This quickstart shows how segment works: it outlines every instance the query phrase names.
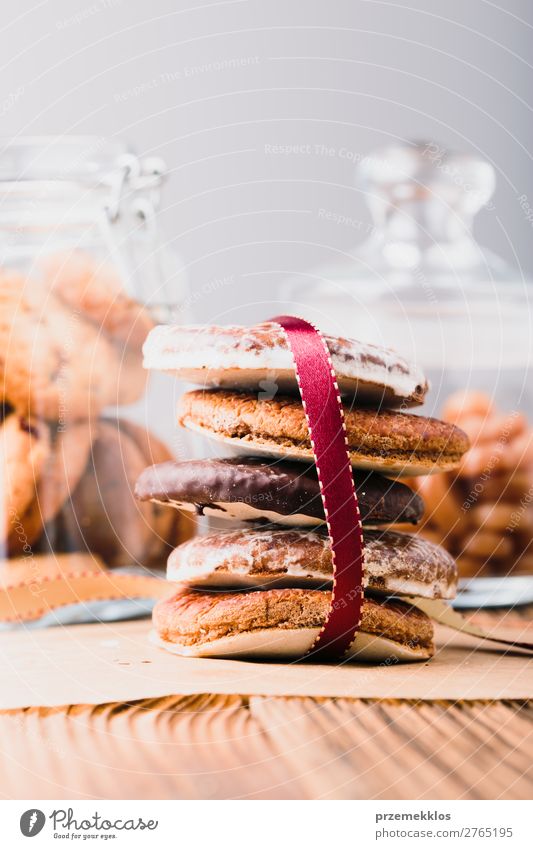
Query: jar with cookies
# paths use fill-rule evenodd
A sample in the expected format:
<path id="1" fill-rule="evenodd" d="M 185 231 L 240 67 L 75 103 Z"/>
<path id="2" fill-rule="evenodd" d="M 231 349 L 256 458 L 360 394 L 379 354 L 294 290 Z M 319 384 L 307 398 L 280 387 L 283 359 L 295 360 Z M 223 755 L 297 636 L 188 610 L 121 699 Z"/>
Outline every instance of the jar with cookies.
<path id="1" fill-rule="evenodd" d="M 473 235 L 474 217 L 483 210 L 485 217 L 499 214 L 492 200 L 496 182 L 493 166 L 478 156 L 450 151 L 434 142 L 408 142 L 379 149 L 360 159 L 357 170 L 358 187 L 369 205 L 373 221 L 360 229 L 368 235 L 341 264 L 314 271 L 310 281 L 303 276 L 291 286 L 289 298 L 308 304 L 307 316 L 332 332 L 379 345 L 389 345 L 408 359 L 424 365 L 431 384 L 423 411 L 463 428 L 472 446 L 454 473 L 417 479 L 416 486 L 427 506 L 422 534 L 446 547 L 456 558 L 463 577 L 533 574 L 533 398 L 531 281 L 478 242 Z"/>
<path id="2" fill-rule="evenodd" d="M 1 483 L 1 535 L 3 568 L 18 568 L 21 575 L 46 569 L 51 559 L 58 563 L 65 556 L 83 572 L 88 563 L 99 568 L 163 566 L 170 551 L 191 532 L 177 512 L 171 516 L 156 504 L 140 504 L 131 496 L 134 484 L 145 465 L 172 458 L 175 448 L 157 427 L 173 408 L 172 383 L 149 385 L 142 361 L 142 345 L 152 326 L 171 314 L 175 322 L 185 298 L 185 282 L 159 236 L 157 214 L 165 171 L 161 159 L 138 159 L 122 142 L 94 137 L 39 137 L 5 141 L 0 151 L 0 363 L 2 398 Z"/>

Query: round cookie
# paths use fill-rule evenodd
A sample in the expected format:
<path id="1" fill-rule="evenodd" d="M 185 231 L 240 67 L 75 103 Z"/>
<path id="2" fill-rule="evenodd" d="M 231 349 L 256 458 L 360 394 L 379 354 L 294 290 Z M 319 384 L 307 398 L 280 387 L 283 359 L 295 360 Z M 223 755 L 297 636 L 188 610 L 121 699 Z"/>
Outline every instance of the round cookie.
<path id="1" fill-rule="evenodd" d="M 146 387 L 146 374 L 143 370 L 141 348 L 146 336 L 154 324 L 147 310 L 138 302 L 125 293 L 121 280 L 113 266 L 103 262 L 97 263 L 91 255 L 80 251 L 74 251 L 69 253 L 52 255 L 43 261 L 42 266 L 48 291 L 64 305 L 90 323 L 104 341 L 111 344 L 114 359 L 109 401 L 120 406 L 135 403 L 142 395 Z"/>
<path id="2" fill-rule="evenodd" d="M 300 460 L 314 460 L 305 414 L 300 400 L 286 396 L 260 400 L 257 396 L 223 390 L 197 390 L 183 394 L 179 402 L 178 418 L 181 425 L 234 448 L 237 454 L 259 455 Z M 345 404 L 344 415 L 349 456 L 353 467 L 378 471 L 387 474 L 409 476 L 451 470 L 458 466 L 469 445 L 467 436 L 455 426 L 435 419 L 387 410 L 352 409 Z"/>
<path id="3" fill-rule="evenodd" d="M 37 494 L 43 522 L 45 524 L 53 519 L 59 511 L 66 500 L 71 497 L 79 482 L 88 462 L 91 450 L 92 441 L 95 434 L 95 425 L 88 421 L 70 422 L 60 431 L 55 436 L 50 457 L 45 467 L 37 489 Z"/>
<path id="4" fill-rule="evenodd" d="M 115 340 L 123 343 L 139 352 L 154 323 L 146 309 L 137 301 L 127 295 L 122 281 L 114 267 L 107 262 L 97 262 L 90 254 L 79 251 L 52 255 L 43 261 L 42 268 L 49 289 L 68 306 L 82 313 Z"/>
<path id="5" fill-rule="evenodd" d="M 292 529 L 243 529 L 198 536 L 176 548 L 168 559 L 167 576 L 169 580 L 196 587 L 237 588 L 331 585 L 333 571 L 329 538 L 325 533 Z M 371 592 L 384 594 L 448 599 L 455 597 L 457 585 L 457 568 L 455 562 L 445 549 L 419 536 L 391 531 L 366 530 L 364 534 L 364 585 Z"/>
<path id="6" fill-rule="evenodd" d="M 143 347 L 145 368 L 175 373 L 180 379 L 208 387 L 217 387 L 262 392 L 266 398 L 278 393 L 298 393 L 293 361 L 283 332 L 276 323 L 267 322 L 251 328 L 233 325 L 227 326 L 158 326 L 151 331 Z M 419 369 L 391 350 L 340 337 L 325 336 L 341 394 L 357 396 L 357 402 L 389 407 L 412 406 L 423 403 L 428 387 L 425 377 Z"/>
<path id="7" fill-rule="evenodd" d="M 19 275 L 3 273 L 0 277 L 0 375 L 4 400 L 22 414 L 32 418 L 40 418 L 61 423 L 96 415 L 106 406 L 116 400 L 120 355 L 115 346 L 88 321 L 76 311 L 63 305 L 60 300 L 39 290 L 35 282 L 27 281 Z M 133 397 L 129 388 L 126 397 Z"/>
<path id="8" fill-rule="evenodd" d="M 88 549 L 100 555 L 109 567 L 136 563 L 146 566 L 163 564 L 171 548 L 191 535 L 193 526 L 176 512 L 150 502 L 142 503 L 136 502 L 132 493 L 135 482 L 151 457 L 169 458 L 169 452 L 155 436 L 143 434 L 143 429 L 129 422 L 102 419 L 98 422 L 90 462 L 71 498 L 63 507 L 60 518 L 62 544 L 72 548 Z"/>
<path id="9" fill-rule="evenodd" d="M 158 645 L 177 654 L 200 657 L 212 657 L 297 659 L 310 649 L 328 614 L 331 595 L 329 591 L 292 588 L 252 592 L 214 593 L 185 590 L 168 599 L 158 602 L 153 611 L 153 640 Z M 414 661 L 426 660 L 434 654 L 433 627 L 430 619 L 420 611 L 400 601 L 394 600 L 381 601 L 365 598 L 362 607 L 361 627 L 345 658 L 371 662 Z"/>
<path id="10" fill-rule="evenodd" d="M 53 377 L 61 370 L 60 342 L 54 339 L 46 315 L 41 318 L 44 308 L 43 300 L 38 298 L 36 290 L 22 275 L 4 272 L 0 276 L 0 373 L 3 399 L 26 415 L 31 411 L 38 416 L 41 411 L 45 415 L 53 409 L 57 418 L 59 406 Z M 31 351 L 35 348 L 38 353 L 33 361 Z"/>
<path id="11" fill-rule="evenodd" d="M 196 524 L 192 517 L 168 509 L 156 501 L 152 501 L 152 510 L 153 544 L 148 559 L 155 562 L 164 559 L 167 553 L 167 544 L 177 545 L 194 535 L 196 528 Z M 121 433 L 127 433 L 135 442 L 145 458 L 145 462 L 155 464 L 158 468 L 164 465 L 173 463 L 172 456 L 167 446 L 149 430 L 128 420 L 120 419 L 117 423 Z"/>
<path id="12" fill-rule="evenodd" d="M 21 554 L 27 544 L 32 545 L 40 536 L 45 525 L 53 520 L 76 488 L 87 465 L 90 453 L 92 438 L 91 423 L 86 421 L 70 422 L 54 436 L 49 455 L 41 469 L 40 476 L 31 501 L 20 520 L 24 530 L 23 536 L 14 526 L 8 537 L 8 550 L 11 555 Z"/>
<path id="13" fill-rule="evenodd" d="M 42 422 L 29 424 L 27 420 L 11 411 L 6 416 L 0 426 L 0 464 L 2 503 L 1 507 L 2 519 L 1 541 L 4 545 L 12 533 L 25 534 L 23 522 L 24 516 L 35 496 L 35 491 L 50 453 L 50 439 L 48 426 Z"/>
<path id="14" fill-rule="evenodd" d="M 69 538 L 76 548 L 85 548 L 99 554 L 109 567 L 134 563 L 145 565 L 145 556 L 152 543 L 151 512 L 150 505 L 136 503 L 132 496 L 133 484 L 145 465 L 144 456 L 132 438 L 107 421 L 101 420 L 98 425 L 89 465 L 70 501 L 65 506 L 63 518 Z"/>
<path id="15" fill-rule="evenodd" d="M 326 522 L 315 467 L 287 461 L 270 461 L 259 458 L 240 458 L 179 461 L 170 461 L 153 465 L 144 470 L 136 484 L 135 495 L 141 501 L 149 500 L 204 515 L 246 521 L 260 521 L 293 526 L 313 526 Z M 354 479 L 363 523 L 373 525 L 420 521 L 424 511 L 422 499 L 414 494 L 407 486 L 374 473 L 354 472 Z"/>

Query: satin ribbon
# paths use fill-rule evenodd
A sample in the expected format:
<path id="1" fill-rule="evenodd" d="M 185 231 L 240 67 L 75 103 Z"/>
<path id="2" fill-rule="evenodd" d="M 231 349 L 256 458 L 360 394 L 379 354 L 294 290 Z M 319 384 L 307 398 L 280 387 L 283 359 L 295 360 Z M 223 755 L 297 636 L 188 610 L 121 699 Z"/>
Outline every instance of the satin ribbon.
<path id="1" fill-rule="evenodd" d="M 149 575 L 121 573 L 107 570 L 96 562 L 88 568 L 78 566 L 77 559 L 91 561 L 90 555 L 58 555 L 55 563 L 52 555 L 45 574 L 32 574 L 31 561 L 14 569 L 9 564 L 3 568 L 4 574 L 0 583 L 0 622 L 20 622 L 36 620 L 49 613 L 66 605 L 125 599 L 159 599 L 171 594 L 172 588 L 166 580 Z"/>
<path id="2" fill-rule="evenodd" d="M 362 528 L 345 433 L 343 410 L 335 374 L 325 339 L 316 327 L 305 320 L 290 316 L 280 316 L 270 319 L 283 330 L 294 361 L 297 380 L 311 440 L 331 545 L 333 565 L 333 589 L 330 609 L 326 621 L 308 655 L 332 659 L 341 657 L 352 643 L 360 626 L 361 611 L 363 600 L 364 550 Z M 418 598 L 406 599 L 433 619 L 453 629 L 487 641 L 533 651 L 533 641 L 517 641 L 491 634 L 466 620 L 445 602 Z"/>
<path id="3" fill-rule="evenodd" d="M 271 319 L 283 330 L 294 361 L 297 380 L 310 435 L 331 546 L 333 566 L 333 586 L 330 609 L 326 621 L 308 654 L 316 658 L 339 658 L 349 649 L 360 626 L 363 597 L 363 537 L 359 508 L 348 451 L 342 405 L 336 378 L 328 348 L 323 336 L 311 323 L 299 318 L 281 315 Z"/>

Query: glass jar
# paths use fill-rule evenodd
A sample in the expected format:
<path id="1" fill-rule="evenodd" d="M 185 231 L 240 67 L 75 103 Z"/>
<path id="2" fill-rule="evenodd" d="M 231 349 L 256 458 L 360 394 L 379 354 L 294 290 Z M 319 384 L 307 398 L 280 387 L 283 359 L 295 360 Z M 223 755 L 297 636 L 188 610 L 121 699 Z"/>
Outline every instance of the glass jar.
<path id="1" fill-rule="evenodd" d="M 368 237 L 344 264 L 314 271 L 311 291 L 298 281 L 290 284 L 290 299 L 308 304 L 308 314 L 333 331 L 397 349 L 424 369 L 433 386 L 421 413 L 453 420 L 467 431 L 473 445 L 458 473 L 421 479 L 417 483 L 428 504 L 424 533 L 445 545 L 456 555 L 464 575 L 533 571 L 533 405 L 531 284 L 516 270 L 477 243 L 471 231 L 475 214 L 489 203 L 496 183 L 492 165 L 474 156 L 446 151 L 434 143 L 412 143 L 384 148 L 363 159 L 358 166 L 358 184 L 364 192 L 374 218 Z"/>
<path id="2" fill-rule="evenodd" d="M 143 467 L 173 456 L 157 427 L 173 421 L 171 380 L 148 387 L 140 348 L 149 329 L 184 299 L 184 283 L 160 239 L 155 218 L 165 169 L 160 159 L 138 159 L 122 143 L 99 138 L 63 137 L 18 139 L 0 145 L 0 311 L 2 400 L 0 476 L 3 557 L 32 559 L 33 569 L 43 555 L 65 552 L 91 553 L 109 567 L 131 564 L 159 567 L 184 532 L 180 516 L 133 500 L 132 488 Z"/>

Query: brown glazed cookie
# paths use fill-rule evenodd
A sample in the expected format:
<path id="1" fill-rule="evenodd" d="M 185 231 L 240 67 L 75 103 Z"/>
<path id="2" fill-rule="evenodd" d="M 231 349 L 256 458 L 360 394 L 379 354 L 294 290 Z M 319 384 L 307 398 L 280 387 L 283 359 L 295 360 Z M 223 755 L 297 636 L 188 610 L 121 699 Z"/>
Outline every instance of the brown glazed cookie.
<path id="1" fill-rule="evenodd" d="M 36 284 L 17 275 L 3 273 L 0 278 L 0 377 L 4 400 L 22 414 L 32 418 L 40 418 L 61 423 L 96 415 L 117 397 L 117 383 L 120 357 L 113 344 L 77 312 L 65 306 L 52 295 L 45 296 Z"/>
<path id="2" fill-rule="evenodd" d="M 153 610 L 154 637 L 158 645 L 180 654 L 198 656 L 266 657 L 290 659 L 298 657 L 311 647 L 329 611 L 330 591 L 287 588 L 248 592 L 222 593 L 182 590 L 172 597 L 158 602 Z M 407 661 L 428 659 L 434 654 L 432 622 L 420 611 L 400 601 L 394 600 L 381 601 L 365 598 L 363 603 L 361 627 L 347 656 L 359 660 L 384 661 L 388 658 Z"/>
<path id="3" fill-rule="evenodd" d="M 152 543 L 151 510 L 135 502 L 132 492 L 136 478 L 144 466 L 144 456 L 133 440 L 109 421 L 101 420 L 98 424 L 88 467 L 73 495 L 62 512 L 64 530 L 74 548 L 88 549 L 100 555 L 108 567 L 133 563 L 143 565 L 146 553 Z"/>
<path id="4" fill-rule="evenodd" d="M 133 498 L 133 486 L 150 456 L 169 457 L 168 451 L 157 438 L 144 436 L 141 429 L 128 422 L 102 419 L 96 425 L 96 437 L 88 466 L 70 500 L 65 504 L 60 516 L 62 540 L 71 548 L 88 549 L 100 555 L 109 567 L 134 563 L 147 566 L 163 564 L 170 550 L 179 542 L 189 537 L 192 531 L 191 523 L 184 522 L 178 513 L 148 502 L 141 504 Z"/>
<path id="5" fill-rule="evenodd" d="M 329 586 L 332 579 L 332 565 L 330 543 L 327 534 L 318 531 L 273 528 L 266 531 L 259 528 L 227 531 L 197 537 L 177 547 L 168 558 L 167 578 L 172 581 L 202 588 L 236 588 L 301 586 L 306 587 Z M 456 596 L 457 570 L 454 560 L 443 548 L 415 535 L 366 529 L 364 533 L 365 548 L 364 553 L 365 587 L 372 592 L 393 595 L 448 599 Z"/>
<path id="6" fill-rule="evenodd" d="M 120 406 L 133 403 L 141 397 L 146 387 L 147 374 L 143 369 L 141 347 L 148 333 L 153 326 L 153 322 L 147 310 L 138 302 L 125 293 L 121 279 L 113 266 L 104 262 L 98 262 L 89 254 L 78 250 L 67 253 L 52 255 L 42 262 L 42 267 L 48 291 L 66 306 L 91 324 L 101 338 L 112 345 L 114 360 L 110 402 Z"/>
<path id="7" fill-rule="evenodd" d="M 53 437 L 49 455 L 44 464 L 31 501 L 20 520 L 24 530 L 23 538 L 14 526 L 8 537 L 8 551 L 10 555 L 22 554 L 25 545 L 35 543 L 41 535 L 44 526 L 53 520 L 60 511 L 63 505 L 73 494 L 87 465 L 90 453 L 94 424 L 88 421 L 68 422 L 63 429 L 57 431 Z"/>
<path id="8" fill-rule="evenodd" d="M 260 400 L 257 396 L 221 390 L 197 390 L 184 394 L 180 399 L 178 411 L 179 424 L 234 447 L 236 453 L 261 455 L 302 460 L 312 460 L 313 456 L 305 414 L 300 399 L 284 396 Z M 469 444 L 466 435 L 455 426 L 430 418 L 386 410 L 352 409 L 345 404 L 344 413 L 349 454 L 352 466 L 397 475 L 409 476 L 449 470 L 457 467 Z"/>
<path id="9" fill-rule="evenodd" d="M 169 509 L 153 500 L 152 506 L 153 545 L 148 559 L 153 562 L 161 562 L 168 553 L 166 543 L 176 545 L 187 540 L 195 533 L 196 524 L 192 517 Z M 168 447 L 149 430 L 125 419 L 120 419 L 117 423 L 121 433 L 129 434 L 143 454 L 145 461 L 159 466 L 174 462 Z"/>
<path id="10" fill-rule="evenodd" d="M 161 464 L 171 460 L 172 455 L 165 443 L 145 427 L 126 419 L 120 418 L 112 421 L 112 424 L 119 429 L 121 433 L 126 434 L 135 442 L 148 464 Z"/>
<path id="11" fill-rule="evenodd" d="M 79 251 L 51 255 L 42 264 L 43 272 L 49 289 L 69 307 L 84 314 L 102 331 L 108 334 L 111 338 L 124 344 L 138 352 L 154 324 L 148 312 L 139 302 L 128 296 L 124 288 L 124 283 L 114 267 L 106 262 L 97 262 L 90 254 Z"/>
<path id="12" fill-rule="evenodd" d="M 266 322 L 251 328 L 233 325 L 227 326 L 158 326 L 151 331 L 143 348 L 145 366 L 150 369 L 172 372 L 181 379 L 207 387 L 217 387 L 271 393 L 298 393 L 293 361 L 283 332 L 276 323 Z M 341 393 L 350 396 L 357 395 L 358 402 L 387 407 L 412 406 L 423 403 L 428 385 L 423 373 L 416 367 L 391 350 L 340 337 L 325 336 Z"/>
<path id="13" fill-rule="evenodd" d="M 27 541 L 23 521 L 26 512 L 34 499 L 36 486 L 40 480 L 50 452 L 50 437 L 47 425 L 42 422 L 36 422 L 30 425 L 26 419 L 10 411 L 0 425 L 0 450 L 2 503 L 1 508 L 1 542 L 4 546 L 7 540 L 13 533 Z"/>
<path id="14" fill-rule="evenodd" d="M 149 500 L 196 512 L 203 515 L 246 521 L 272 522 L 290 526 L 313 526 L 326 522 L 315 467 L 288 461 L 270 461 L 259 458 L 236 458 L 177 461 L 169 461 L 153 465 L 144 470 L 136 484 L 135 495 L 140 501 Z M 371 472 L 355 472 L 354 478 L 362 521 L 366 525 L 418 522 L 423 514 L 423 502 L 405 485 Z"/>

